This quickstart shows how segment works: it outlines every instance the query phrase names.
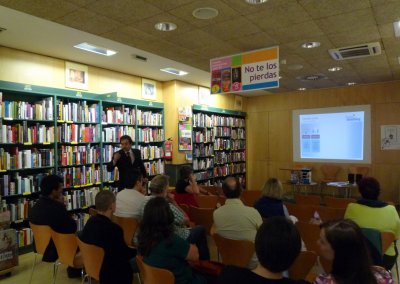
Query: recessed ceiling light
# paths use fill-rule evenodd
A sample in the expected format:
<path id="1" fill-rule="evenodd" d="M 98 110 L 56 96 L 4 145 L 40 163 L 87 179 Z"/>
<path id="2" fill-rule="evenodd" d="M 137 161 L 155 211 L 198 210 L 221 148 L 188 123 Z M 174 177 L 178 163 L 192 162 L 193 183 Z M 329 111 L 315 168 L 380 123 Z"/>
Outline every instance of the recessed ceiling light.
<path id="1" fill-rule="evenodd" d="M 209 7 L 201 7 L 203 8 L 198 8 L 194 10 L 193 10 L 192 14 L 195 18 L 203 20 L 208 20 L 216 17 L 217 15 L 218 17 L 219 12 L 217 9 Z"/>
<path id="2" fill-rule="evenodd" d="M 250 4 L 255 5 L 262 4 L 268 1 L 269 0 L 246 0 L 244 1 Z"/>
<path id="3" fill-rule="evenodd" d="M 290 70 L 299 70 L 303 68 L 303 65 L 299 64 L 292 64 L 294 65 L 289 65 L 287 68 Z"/>
<path id="4" fill-rule="evenodd" d="M 86 42 L 75 45 L 74 47 L 79 49 L 94 53 L 106 56 L 111 56 L 116 54 L 118 52 L 106 48 L 93 45 Z"/>
<path id="5" fill-rule="evenodd" d="M 300 91 L 305 91 L 307 89 L 303 87 L 296 89 Z"/>
<path id="6" fill-rule="evenodd" d="M 175 30 L 177 27 L 177 25 L 173 23 L 169 22 L 161 22 L 156 24 L 155 25 L 155 29 L 161 31 L 166 31 L 166 32 Z"/>
<path id="7" fill-rule="evenodd" d="M 348 82 L 347 85 L 349 86 L 353 86 L 357 83 L 353 82 Z"/>
<path id="8" fill-rule="evenodd" d="M 396 37 L 400 37 L 400 21 L 395 21 L 397 22 L 393 22 L 394 29 L 395 35 Z"/>
<path id="9" fill-rule="evenodd" d="M 342 70 L 342 67 L 336 66 L 334 67 L 332 67 L 328 69 L 328 71 L 333 72 L 339 71 Z"/>
<path id="10" fill-rule="evenodd" d="M 282 79 L 284 77 L 280 76 L 279 75 L 279 79 Z"/>
<path id="11" fill-rule="evenodd" d="M 180 76 L 184 76 L 188 74 L 188 72 L 180 70 L 173 68 L 164 68 L 160 69 L 161 71 L 175 75 Z"/>
<path id="12" fill-rule="evenodd" d="M 320 42 L 308 42 L 304 43 L 300 46 L 302 46 L 302 48 L 307 48 L 307 49 L 319 47 L 320 46 Z"/>

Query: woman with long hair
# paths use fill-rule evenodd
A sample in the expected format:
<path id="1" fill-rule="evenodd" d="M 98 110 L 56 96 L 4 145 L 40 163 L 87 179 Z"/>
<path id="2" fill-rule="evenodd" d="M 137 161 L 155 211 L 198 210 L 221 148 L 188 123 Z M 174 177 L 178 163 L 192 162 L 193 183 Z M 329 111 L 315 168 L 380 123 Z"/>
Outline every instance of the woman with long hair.
<path id="1" fill-rule="evenodd" d="M 148 201 L 145 206 L 141 222 L 139 227 L 138 242 L 138 253 L 144 257 L 144 262 L 152 266 L 169 270 L 174 274 L 176 284 L 190 283 L 197 284 L 201 284 L 206 283 L 206 280 L 193 272 L 187 261 L 197 261 L 199 258 L 198 248 L 185 240 L 174 234 L 174 216 L 166 199 L 162 197 L 154 197 Z"/>
<path id="2" fill-rule="evenodd" d="M 319 244 L 321 256 L 326 259 L 332 262 L 332 270 L 330 274 L 322 274 L 313 282 L 316 284 L 388 284 L 393 282 L 389 274 L 384 268 L 372 265 L 371 259 L 369 253 L 363 234 L 357 224 L 350 220 L 333 220 L 321 224 L 321 230 Z"/>

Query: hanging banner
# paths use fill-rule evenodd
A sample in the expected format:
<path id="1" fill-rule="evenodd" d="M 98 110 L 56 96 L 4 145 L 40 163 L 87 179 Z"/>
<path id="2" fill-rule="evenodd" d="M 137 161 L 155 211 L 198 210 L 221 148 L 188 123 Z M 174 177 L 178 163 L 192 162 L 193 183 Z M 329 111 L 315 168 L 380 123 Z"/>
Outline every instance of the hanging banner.
<path id="1" fill-rule="evenodd" d="M 210 60 L 211 80 L 211 94 L 215 94 L 253 90 L 273 88 L 279 87 L 279 47 L 273 47 L 265 49 L 257 50 L 235 55 L 212 59 Z"/>

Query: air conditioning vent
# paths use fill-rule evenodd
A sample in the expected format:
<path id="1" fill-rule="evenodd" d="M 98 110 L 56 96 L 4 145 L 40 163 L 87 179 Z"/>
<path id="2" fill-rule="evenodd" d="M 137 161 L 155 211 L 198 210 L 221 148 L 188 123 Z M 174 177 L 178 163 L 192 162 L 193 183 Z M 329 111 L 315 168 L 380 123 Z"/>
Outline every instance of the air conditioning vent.
<path id="1" fill-rule="evenodd" d="M 298 80 L 305 81 L 316 81 L 326 79 L 328 78 L 323 74 L 311 74 L 309 75 L 301 76 L 297 77 Z"/>
<path id="2" fill-rule="evenodd" d="M 143 56 L 134 54 L 132 54 L 132 58 L 140 61 L 146 62 L 147 60 L 147 58 Z"/>
<path id="3" fill-rule="evenodd" d="M 331 49 L 330 48 L 329 53 L 334 60 L 344 60 L 349 59 L 360 58 L 370 56 L 380 55 L 381 53 L 381 47 L 379 42 L 373 42 L 375 43 L 371 43 L 340 48 L 336 49 Z"/>

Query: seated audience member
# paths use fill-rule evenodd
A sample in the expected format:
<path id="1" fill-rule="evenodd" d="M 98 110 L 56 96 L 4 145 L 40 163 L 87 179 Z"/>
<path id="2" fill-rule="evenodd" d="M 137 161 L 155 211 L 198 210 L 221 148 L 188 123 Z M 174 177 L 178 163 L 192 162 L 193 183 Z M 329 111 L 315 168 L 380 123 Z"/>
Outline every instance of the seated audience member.
<path id="1" fill-rule="evenodd" d="M 281 182 L 275 178 L 271 178 L 267 180 L 262 189 L 262 197 L 255 202 L 254 207 L 260 214 L 263 218 L 267 218 L 275 216 L 284 216 L 289 217 L 288 211 L 286 207 L 281 200 L 283 188 Z"/>
<path id="2" fill-rule="evenodd" d="M 345 218 L 353 220 L 356 223 L 362 228 L 369 228 L 376 229 L 380 231 L 392 231 L 398 238 L 400 234 L 400 219 L 395 207 L 384 202 L 378 200 L 380 192 L 380 184 L 374 177 L 365 177 L 359 181 L 358 188 L 362 198 L 357 201 L 357 203 L 350 203 L 347 208 L 345 214 Z M 396 262 L 397 256 L 394 245 L 392 245 L 385 253 L 383 259 L 383 266 L 388 270 L 390 270 Z"/>
<path id="3" fill-rule="evenodd" d="M 233 177 L 227 177 L 221 187 L 226 198 L 225 204 L 214 211 L 213 217 L 215 226 L 215 232 L 224 238 L 236 240 L 249 240 L 254 242 L 257 231 L 263 221 L 261 216 L 256 209 L 244 205 L 240 198 L 241 192 L 242 190 L 241 185 L 238 179 Z M 254 268 L 258 262 L 255 254 L 254 256 L 249 264 L 249 268 Z"/>
<path id="4" fill-rule="evenodd" d="M 138 238 L 138 251 L 144 258 L 144 262 L 152 266 L 169 270 L 175 275 L 175 284 L 187 284 L 185 283 L 197 284 L 206 283 L 205 279 L 199 275 L 193 272 L 187 261 L 196 261 L 200 258 L 197 247 L 189 243 L 174 233 L 174 216 L 168 203 L 164 197 L 154 197 L 148 201 L 144 209 L 142 220 L 140 224 Z"/>
<path id="5" fill-rule="evenodd" d="M 370 257 L 365 239 L 360 229 L 357 224 L 350 220 L 333 220 L 322 224 L 319 243 L 321 257 L 326 259 L 332 261 L 332 270 L 331 274 L 323 274 L 317 277 L 314 284 L 337 284 L 341 283 L 362 284 L 383 284 L 394 283 L 389 274 L 384 268 L 376 266 L 372 266 Z"/>
<path id="6" fill-rule="evenodd" d="M 193 195 L 202 193 L 203 194 L 208 194 L 208 191 L 202 188 L 197 185 L 196 178 L 193 172 L 193 169 L 189 166 L 182 166 L 180 169 L 180 179 L 177 181 L 175 189 L 177 195 L 176 199 L 179 204 L 186 204 L 190 206 L 199 207 Z"/>
<path id="7" fill-rule="evenodd" d="M 259 262 L 253 270 L 232 266 L 228 266 L 223 269 L 220 275 L 218 283 L 221 284 L 249 283 L 256 284 L 269 284 L 267 283 L 286 284 L 306 283 L 308 282 L 291 280 L 283 276 L 283 272 L 288 270 L 300 253 L 301 243 L 300 235 L 296 228 L 291 221 L 283 217 L 270 217 L 261 226 L 256 234 L 255 243 L 255 249 Z"/>
<path id="8" fill-rule="evenodd" d="M 141 213 L 142 205 L 145 199 L 144 193 L 143 183 L 142 185 L 143 179 L 142 174 L 137 170 L 133 170 L 131 174 L 126 177 L 125 182 L 127 187 L 118 193 L 116 197 L 116 208 L 115 215 L 121 217 L 132 217 L 137 219 L 141 219 Z"/>
<path id="9" fill-rule="evenodd" d="M 41 195 L 35 204 L 31 209 L 29 213 L 29 221 L 36 225 L 49 225 L 55 232 L 67 234 L 75 233 L 77 229 L 77 225 L 76 223 L 67 212 L 64 202 L 63 189 L 63 179 L 56 175 L 51 175 L 44 177 L 40 185 L 41 191 Z M 46 262 L 53 262 L 57 260 L 58 256 L 54 243 L 51 239 L 46 249 L 42 260 Z M 67 271 L 70 278 L 80 277 L 81 273 L 81 269 L 75 269 L 71 267 L 68 267 Z M 77 254 L 76 264 L 81 263 L 80 256 Z"/>
<path id="10" fill-rule="evenodd" d="M 174 216 L 174 233 L 178 236 L 192 244 L 194 244 L 197 246 L 199 253 L 199 260 L 209 260 L 210 256 L 207 241 L 207 235 L 204 226 L 196 226 L 190 229 L 187 227 L 189 224 L 189 220 L 186 215 L 186 214 L 178 205 L 171 194 L 168 194 L 167 190 L 169 182 L 169 177 L 165 175 L 158 175 L 152 179 L 149 188 L 151 192 L 151 198 L 161 197 L 166 199 L 172 212 Z M 144 208 L 149 199 L 145 199 L 147 200 L 143 203 L 142 211 L 144 211 Z"/>
<path id="11" fill-rule="evenodd" d="M 115 210 L 116 205 L 115 202 L 116 201 L 115 196 L 112 192 L 106 190 L 102 190 L 95 196 L 95 204 L 98 214 L 89 219 L 80 235 L 80 239 L 86 243 L 95 245 L 104 249 L 105 254 L 102 266 L 100 272 L 100 284 L 112 284 L 116 283 L 121 284 L 131 284 L 133 279 L 133 271 L 130 264 L 133 260 L 136 254 L 136 250 L 129 248 L 124 241 L 123 232 L 122 228 L 110 220 Z"/>

